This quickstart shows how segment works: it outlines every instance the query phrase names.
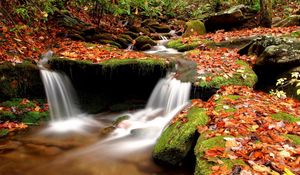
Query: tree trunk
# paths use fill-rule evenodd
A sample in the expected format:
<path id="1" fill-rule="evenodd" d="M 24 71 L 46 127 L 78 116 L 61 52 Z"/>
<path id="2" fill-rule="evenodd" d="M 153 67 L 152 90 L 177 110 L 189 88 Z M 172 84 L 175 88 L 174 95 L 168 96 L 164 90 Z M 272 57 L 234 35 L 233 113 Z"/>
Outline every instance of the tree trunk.
<path id="1" fill-rule="evenodd" d="M 261 26 L 270 28 L 272 24 L 272 0 L 260 0 L 260 14 L 261 12 L 260 24 Z"/>

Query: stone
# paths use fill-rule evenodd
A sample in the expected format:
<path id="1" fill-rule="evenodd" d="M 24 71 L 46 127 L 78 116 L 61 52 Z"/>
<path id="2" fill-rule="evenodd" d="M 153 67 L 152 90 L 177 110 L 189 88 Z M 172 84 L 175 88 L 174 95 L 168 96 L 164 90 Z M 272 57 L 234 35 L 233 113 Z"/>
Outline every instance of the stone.
<path id="1" fill-rule="evenodd" d="M 208 116 L 206 114 L 205 110 L 197 107 L 192 107 L 189 111 L 186 117 L 186 123 L 180 120 L 175 122 L 171 124 L 165 129 L 155 145 L 153 151 L 152 156 L 154 160 L 158 163 L 173 166 L 179 165 L 187 155 L 190 150 L 191 150 L 196 138 L 196 134 L 197 126 L 202 125 L 202 126 L 206 125 L 209 120 Z"/>
<path id="2" fill-rule="evenodd" d="M 151 46 L 155 46 L 156 44 L 156 42 L 149 37 L 147 36 L 140 36 L 134 41 L 136 41 L 135 46 L 137 50 L 147 49 L 145 50 L 149 49 L 149 45 L 151 49 Z"/>
<path id="3" fill-rule="evenodd" d="M 254 19 L 257 12 L 252 10 L 251 9 L 251 8 L 244 5 L 236 5 L 238 6 L 234 6 L 227 10 L 216 13 L 208 16 L 209 17 L 204 18 L 204 23 L 207 30 L 208 31 L 215 31 L 221 29 L 229 30 L 247 23 L 248 20 Z"/>
<path id="4" fill-rule="evenodd" d="M 206 33 L 206 29 L 204 23 L 198 20 L 191 20 L 186 23 L 185 31 L 182 36 L 184 37 L 188 37 L 194 35 L 194 34 L 201 35 Z"/>

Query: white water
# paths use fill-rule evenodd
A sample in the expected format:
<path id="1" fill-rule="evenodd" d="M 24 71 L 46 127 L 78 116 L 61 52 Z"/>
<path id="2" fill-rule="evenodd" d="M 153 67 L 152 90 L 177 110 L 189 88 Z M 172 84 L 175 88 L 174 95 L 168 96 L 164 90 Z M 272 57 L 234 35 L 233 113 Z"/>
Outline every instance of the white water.
<path id="1" fill-rule="evenodd" d="M 152 47 L 150 50 L 145 51 L 145 53 L 152 54 L 180 54 L 180 52 L 176 51 L 178 50 L 172 48 L 168 48 L 165 46 L 169 40 L 168 39 L 168 38 L 164 36 L 161 36 L 159 37 L 163 40 L 158 40 L 157 43 L 157 45 Z"/>
<path id="2" fill-rule="evenodd" d="M 99 126 L 100 124 L 81 111 L 75 103 L 77 102 L 77 98 L 75 92 L 71 83 L 69 79 L 65 74 L 47 70 L 44 66 L 52 56 L 52 51 L 48 51 L 40 62 L 39 64 L 41 76 L 45 89 L 47 98 L 47 102 L 48 102 L 51 121 L 48 128 L 46 128 L 45 132 L 66 132 L 71 131 L 83 133 L 84 132 L 83 128 L 86 126 Z"/>
<path id="3" fill-rule="evenodd" d="M 176 79 L 170 74 L 165 78 L 159 81 L 153 91 L 150 97 L 145 109 L 136 112 L 131 114 L 127 114 L 130 118 L 121 122 L 118 126 L 106 139 L 102 141 L 98 144 L 88 150 L 93 151 L 102 148 L 106 153 L 112 154 L 116 156 L 129 153 L 132 151 L 134 151 L 153 145 L 171 119 L 189 103 L 189 99 L 191 84 L 189 83 L 184 83 Z"/>
<path id="4" fill-rule="evenodd" d="M 81 113 L 77 106 L 73 103 L 76 101 L 73 97 L 75 97 L 75 94 L 70 81 L 66 75 L 58 73 L 53 71 L 45 70 L 41 70 L 41 74 L 42 80 L 44 84 L 45 89 L 49 106 L 50 113 L 52 121 L 62 120 L 69 119 Z"/>

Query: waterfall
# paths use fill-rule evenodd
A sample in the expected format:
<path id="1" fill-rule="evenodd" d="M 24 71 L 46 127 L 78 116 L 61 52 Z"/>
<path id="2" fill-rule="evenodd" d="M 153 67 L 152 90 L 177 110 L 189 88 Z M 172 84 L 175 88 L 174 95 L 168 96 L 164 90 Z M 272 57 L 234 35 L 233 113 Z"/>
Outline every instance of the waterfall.
<path id="1" fill-rule="evenodd" d="M 69 119 L 76 116 L 81 113 L 77 106 L 74 104 L 75 100 L 74 98 L 75 96 L 74 90 L 69 79 L 66 75 L 51 71 L 47 70 L 40 70 L 41 72 L 42 81 L 43 81 L 49 106 L 50 114 L 52 121 L 55 121 Z"/>
<path id="2" fill-rule="evenodd" d="M 186 106 L 189 102 L 189 98 L 191 86 L 190 82 L 182 82 L 174 78 L 174 74 L 170 74 L 165 78 L 160 80 L 155 87 L 149 99 L 145 109 L 129 114 L 125 114 L 129 116 L 129 119 L 125 120 L 118 124 L 118 127 L 107 138 L 99 143 L 102 147 L 104 146 L 106 150 L 111 152 L 113 154 L 118 154 L 127 153 L 131 151 L 153 145 L 171 119 Z"/>
<path id="3" fill-rule="evenodd" d="M 51 59 L 53 52 L 49 51 L 43 55 L 43 59 L 38 63 L 42 80 L 45 90 L 49 107 L 50 114 L 51 120 L 49 127 L 45 129 L 44 133 L 53 132 L 67 132 L 71 131 L 83 133 L 87 131 L 83 128 L 86 126 L 92 127 L 101 125 L 100 123 L 94 120 L 88 115 L 82 112 L 78 107 L 75 102 L 77 101 L 76 95 L 70 80 L 65 74 L 52 71 L 46 69 L 44 65 L 46 65 L 49 59 Z"/>

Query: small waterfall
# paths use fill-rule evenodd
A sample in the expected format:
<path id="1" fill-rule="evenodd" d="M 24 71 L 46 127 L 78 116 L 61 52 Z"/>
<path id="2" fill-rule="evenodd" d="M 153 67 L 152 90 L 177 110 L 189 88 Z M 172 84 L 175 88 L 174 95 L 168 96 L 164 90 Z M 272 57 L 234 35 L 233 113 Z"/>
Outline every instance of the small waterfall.
<path id="1" fill-rule="evenodd" d="M 169 41 L 167 37 L 163 36 L 160 36 L 161 40 L 159 40 L 157 41 L 157 45 L 152 47 L 150 50 L 145 51 L 145 53 L 152 54 L 181 54 L 178 51 L 172 48 L 167 48 L 166 45 L 168 41 Z"/>
<path id="2" fill-rule="evenodd" d="M 125 49 L 128 51 L 132 51 L 134 46 L 134 44 L 129 44 L 127 48 Z"/>
<path id="3" fill-rule="evenodd" d="M 145 109 L 136 112 L 131 114 L 127 114 L 130 118 L 121 122 L 111 135 L 109 135 L 107 139 L 104 140 L 99 143 L 101 147 L 113 154 L 120 154 L 125 153 L 146 147 L 154 144 L 156 140 L 160 135 L 163 130 L 173 117 L 189 103 L 189 99 L 191 84 L 182 82 L 174 78 L 173 74 L 169 74 L 166 78 L 160 80 L 155 87 L 149 99 Z M 99 148 L 99 144 L 98 146 L 93 149 Z"/>
<path id="4" fill-rule="evenodd" d="M 66 75 L 51 71 L 47 70 L 41 70 L 41 75 L 44 85 L 47 97 L 47 100 L 49 104 L 49 108 L 52 121 L 55 121 L 69 119 L 81 113 L 78 109 L 76 105 L 74 104 L 75 100 L 74 98 L 75 96 L 74 90 L 69 79 Z"/>
<path id="5" fill-rule="evenodd" d="M 168 41 L 168 38 L 166 36 L 162 36 L 161 34 L 160 39 L 164 41 Z"/>
<path id="6" fill-rule="evenodd" d="M 65 74 L 52 71 L 48 70 L 43 66 L 47 64 L 49 59 L 51 59 L 53 52 L 49 51 L 43 55 L 43 59 L 39 63 L 38 65 L 40 69 L 41 76 L 44 86 L 46 93 L 50 113 L 51 121 L 50 126 L 45 131 L 46 133 L 51 132 L 64 132 L 73 131 L 83 133 L 85 133 L 84 126 L 98 126 L 101 124 L 94 120 L 80 110 L 76 104 L 75 106 L 77 100 L 76 95 L 70 80 Z"/>

